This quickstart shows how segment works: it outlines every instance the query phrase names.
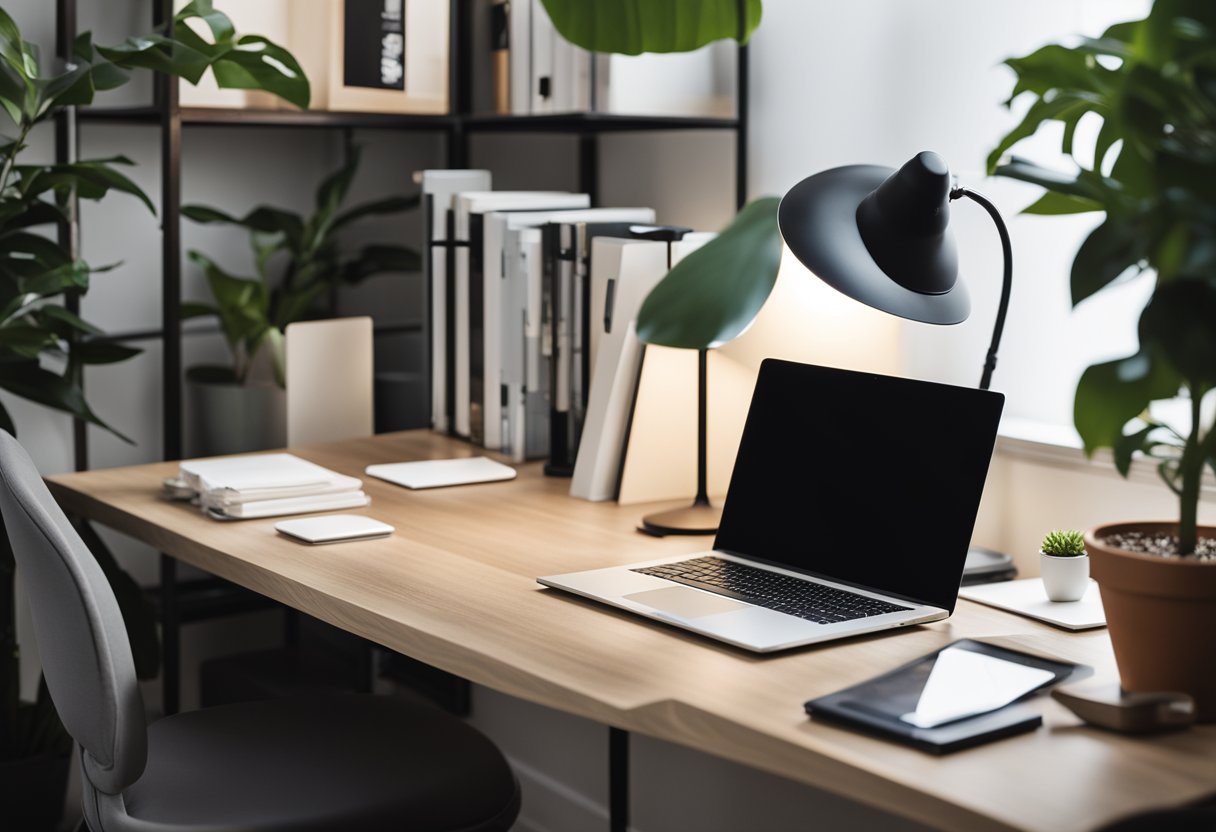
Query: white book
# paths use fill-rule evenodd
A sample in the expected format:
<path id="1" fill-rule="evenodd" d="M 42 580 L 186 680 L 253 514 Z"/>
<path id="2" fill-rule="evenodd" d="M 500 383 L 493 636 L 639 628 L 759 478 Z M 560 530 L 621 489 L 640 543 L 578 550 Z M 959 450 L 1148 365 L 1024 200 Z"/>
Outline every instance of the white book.
<path id="1" fill-rule="evenodd" d="M 249 519 L 347 509 L 363 507 L 370 504 L 370 499 L 362 490 L 329 495 L 317 495 L 269 500 L 262 500 L 232 505 L 219 510 L 211 509 L 210 514 L 233 519 Z"/>
<path id="2" fill-rule="evenodd" d="M 449 401 L 453 393 L 447 385 L 449 363 L 453 359 L 448 353 L 448 321 L 451 299 L 447 296 L 448 273 L 447 220 L 455 194 L 467 191 L 488 191 L 491 186 L 491 173 L 486 170 L 424 170 L 419 178 L 426 213 L 423 252 L 423 271 L 428 287 L 431 320 L 430 345 L 432 402 L 432 425 L 438 432 L 451 430 L 448 417 Z"/>
<path id="3" fill-rule="evenodd" d="M 511 0 L 508 15 L 509 33 L 508 37 L 509 47 L 510 94 L 511 113 L 515 115 L 528 115 L 531 111 L 531 83 L 532 79 L 531 58 L 531 10 L 535 0 Z"/>
<path id="4" fill-rule="evenodd" d="M 557 112 L 568 112 L 578 109 L 577 101 L 578 97 L 578 53 L 586 54 L 586 51 L 575 46 L 558 33 L 552 26 L 552 111 Z"/>
<path id="5" fill-rule="evenodd" d="M 599 237 L 591 241 L 592 294 L 600 296 L 604 331 L 600 334 L 592 375 L 588 407 L 575 464 L 570 493 L 575 497 L 595 501 L 615 499 L 624 445 L 641 365 L 643 347 L 636 334 L 636 317 L 646 297 L 668 272 L 668 243 Z M 698 233 L 671 244 L 672 265 L 715 235 Z"/>
<path id="6" fill-rule="evenodd" d="M 200 494 L 221 498 L 254 500 L 322 492 L 337 485 L 358 489 L 362 486 L 359 479 L 343 475 L 290 454 L 279 453 L 275 454 L 255 454 L 182 461 L 179 473 L 188 486 Z"/>
<path id="7" fill-rule="evenodd" d="M 555 112 L 555 89 L 556 85 L 554 57 L 554 45 L 559 36 L 540 0 L 532 0 L 531 19 L 531 68 L 530 87 L 531 113 L 535 115 Z"/>
<path id="8" fill-rule="evenodd" d="M 455 242 L 466 244 L 455 249 L 454 312 L 454 344 L 453 359 L 455 366 L 453 391 L 454 405 L 454 417 L 453 432 L 462 437 L 472 437 L 470 368 L 472 360 L 471 339 L 474 335 L 471 325 L 471 304 L 479 305 L 484 284 L 479 284 L 475 298 L 472 294 L 470 283 L 470 249 L 474 244 L 471 229 L 476 214 L 478 224 L 483 214 L 490 211 L 534 208 L 538 209 L 558 207 L 549 203 L 569 197 L 567 192 L 521 191 L 487 191 L 456 194 L 453 205 Z M 483 314 L 478 314 L 478 336 L 481 331 Z M 480 368 L 481 356 L 479 352 L 478 363 Z"/>
<path id="9" fill-rule="evenodd" d="M 504 345 L 518 344 L 518 348 L 505 349 L 502 358 L 502 382 L 504 391 L 502 444 L 500 451 L 516 463 L 529 459 L 528 423 L 528 396 L 543 392 L 540 385 L 529 386 L 530 345 L 539 345 L 539 322 L 530 327 L 528 296 L 530 260 L 534 253 L 539 259 L 540 231 L 534 228 L 507 228 L 503 250 L 503 285 L 502 292 L 503 314 L 502 336 Z M 528 337 L 533 328 L 536 334 L 533 338 Z M 537 369 L 533 378 L 540 374 Z"/>
<path id="10" fill-rule="evenodd" d="M 518 236 L 512 241 L 512 232 L 552 223 L 567 224 L 581 230 L 591 223 L 602 223 L 650 225 L 654 223 L 654 208 L 586 208 L 554 210 L 526 210 L 522 212 L 493 212 L 483 215 L 485 278 L 485 447 L 507 452 L 516 462 L 529 458 L 527 435 L 533 433 L 533 428 L 527 427 L 529 406 L 535 412 L 535 398 L 529 402 L 528 392 L 542 389 L 539 383 L 528 384 L 524 371 L 529 364 L 537 374 L 540 362 L 541 264 L 537 257 L 534 280 L 529 280 L 523 265 Z M 529 359 L 529 347 L 537 349 Z M 538 252 L 541 239 L 537 237 L 535 243 Z"/>
<path id="11" fill-rule="evenodd" d="M 589 200 L 585 195 L 571 195 L 570 203 L 581 203 L 558 210 L 502 211 L 486 213 L 483 220 L 484 299 L 484 408 L 484 446 L 499 451 L 509 430 L 506 424 L 509 418 L 502 405 L 505 384 L 504 365 L 521 366 L 524 343 L 516 326 L 528 307 L 527 286 L 507 288 L 506 240 L 509 230 L 540 226 L 550 223 L 567 223 L 582 226 L 595 222 L 635 222 L 641 224 L 654 223 L 654 210 L 647 208 L 588 208 Z M 540 297 L 535 300 L 535 308 L 539 311 Z"/>

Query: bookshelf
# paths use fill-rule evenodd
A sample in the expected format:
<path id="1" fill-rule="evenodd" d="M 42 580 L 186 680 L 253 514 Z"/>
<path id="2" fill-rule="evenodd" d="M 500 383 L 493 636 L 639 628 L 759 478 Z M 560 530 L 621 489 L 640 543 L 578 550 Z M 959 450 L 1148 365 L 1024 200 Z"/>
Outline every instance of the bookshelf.
<path id="1" fill-rule="evenodd" d="M 578 187 L 591 195 L 595 206 L 599 189 L 599 138 L 609 133 L 708 130 L 733 132 L 736 206 L 741 208 L 746 196 L 747 106 L 747 47 L 738 48 L 735 117 L 634 116 L 591 112 L 521 116 L 472 113 L 472 80 L 466 68 L 472 55 L 472 0 L 450 0 L 451 27 L 448 74 L 450 112 L 444 116 L 354 112 L 195 108 L 179 106 L 177 83 L 157 76 L 150 105 L 129 107 L 92 107 L 66 111 L 57 118 L 54 149 L 58 162 L 73 159 L 78 132 L 96 124 L 139 124 L 158 131 L 160 160 L 162 308 L 160 326 L 98 336 L 109 342 L 160 342 L 162 347 L 163 459 L 171 460 L 183 457 L 183 338 L 218 332 L 215 326 L 183 326 L 180 313 L 183 262 L 181 240 L 183 130 L 247 127 L 295 129 L 429 131 L 445 136 L 445 165 L 455 168 L 468 167 L 472 134 L 564 134 L 578 137 Z M 161 554 L 159 586 L 153 599 L 162 627 L 163 710 L 167 715 L 179 710 L 180 625 L 257 608 L 268 602 L 216 579 L 178 580 L 176 561 Z M 77 0 L 56 0 L 56 54 L 67 57 L 77 33 Z M 429 328 L 426 321 L 377 322 L 376 335 L 420 333 L 429 351 Z M 84 423 L 78 420 L 72 426 L 75 469 L 88 469 L 88 439 Z M 152 25 L 158 27 L 173 19 L 173 0 L 152 0 Z M 79 240 L 78 228 L 66 226 L 59 229 L 62 240 Z M 79 310 L 79 296 L 68 296 L 64 302 L 74 312 Z"/>

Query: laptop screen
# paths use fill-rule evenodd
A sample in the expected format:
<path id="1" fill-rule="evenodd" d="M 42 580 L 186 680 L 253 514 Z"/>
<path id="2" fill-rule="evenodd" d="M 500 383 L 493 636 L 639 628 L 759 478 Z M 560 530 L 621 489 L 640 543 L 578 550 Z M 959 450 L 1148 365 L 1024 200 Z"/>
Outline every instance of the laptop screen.
<path id="1" fill-rule="evenodd" d="M 761 367 L 723 510 L 714 548 L 819 577 L 863 587 L 953 611 L 1005 397 L 994 392 L 767 359 Z"/>

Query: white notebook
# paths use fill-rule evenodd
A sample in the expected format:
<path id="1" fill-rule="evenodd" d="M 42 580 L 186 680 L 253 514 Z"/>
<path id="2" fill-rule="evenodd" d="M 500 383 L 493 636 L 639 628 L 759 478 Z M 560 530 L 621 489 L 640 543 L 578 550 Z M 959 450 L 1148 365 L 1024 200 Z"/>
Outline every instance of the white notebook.
<path id="1" fill-rule="evenodd" d="M 290 454 L 288 453 L 243 455 L 210 459 L 187 460 L 180 463 L 181 476 L 188 486 L 201 494 L 225 502 L 239 502 L 360 489 L 362 483 L 356 478 L 343 475 Z"/>
<path id="2" fill-rule="evenodd" d="M 1091 579 L 1087 590 L 1080 600 L 1072 602 L 1055 602 L 1048 600 L 1040 578 L 1028 578 L 1019 580 L 962 587 L 959 592 L 959 597 L 1040 620 L 1070 630 L 1092 629 L 1105 626 L 1106 622 L 1100 592 L 1095 582 Z"/>
<path id="3" fill-rule="evenodd" d="M 412 489 L 420 489 L 510 480 L 516 477 L 515 469 L 485 457 L 431 460 L 387 464 L 369 465 L 364 472 L 368 475 Z"/>

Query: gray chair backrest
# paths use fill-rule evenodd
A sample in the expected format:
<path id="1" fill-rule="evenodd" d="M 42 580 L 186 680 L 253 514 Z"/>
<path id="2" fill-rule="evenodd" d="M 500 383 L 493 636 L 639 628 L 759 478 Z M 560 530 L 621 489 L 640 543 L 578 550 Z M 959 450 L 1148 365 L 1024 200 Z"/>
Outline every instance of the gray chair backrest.
<path id="1" fill-rule="evenodd" d="M 100 567 L 49 492 L 30 457 L 11 435 L 0 429 L 0 509 L 22 581 L 28 595 L 46 684 L 66 729 L 82 747 L 85 773 L 96 790 L 115 795 L 140 778 L 146 762 L 147 728 L 128 638 L 116 599 Z"/>

